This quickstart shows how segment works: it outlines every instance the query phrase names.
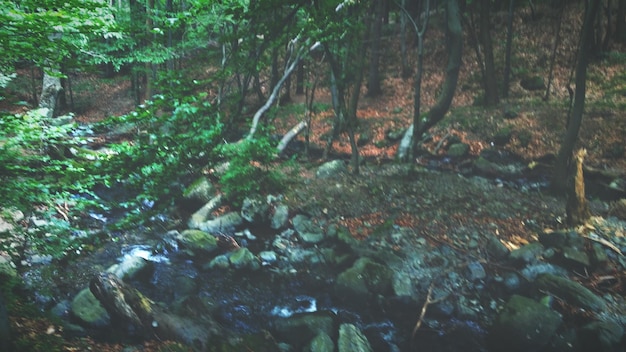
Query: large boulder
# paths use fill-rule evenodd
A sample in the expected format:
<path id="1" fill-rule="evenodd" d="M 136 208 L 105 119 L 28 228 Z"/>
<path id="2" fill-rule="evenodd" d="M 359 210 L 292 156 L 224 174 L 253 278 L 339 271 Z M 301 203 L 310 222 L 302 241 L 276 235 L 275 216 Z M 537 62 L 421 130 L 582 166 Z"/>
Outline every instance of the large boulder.
<path id="1" fill-rule="evenodd" d="M 340 298 L 357 303 L 367 301 L 372 295 L 385 294 L 391 290 L 393 271 L 384 265 L 374 262 L 372 259 L 364 257 L 357 260 L 352 267 L 339 274 L 335 284 L 335 292 Z"/>
<path id="2" fill-rule="evenodd" d="M 110 316 L 106 310 L 88 288 L 85 288 L 76 295 L 72 301 L 70 306 L 72 315 L 77 318 L 80 322 L 89 327 L 96 328 L 100 328 L 109 325 L 110 321 Z"/>
<path id="3" fill-rule="evenodd" d="M 321 179 L 330 178 L 337 176 L 346 172 L 347 170 L 346 166 L 344 162 L 340 160 L 334 160 L 325 163 L 318 167 L 316 173 L 316 177 Z"/>
<path id="4" fill-rule="evenodd" d="M 210 233 L 199 230 L 187 229 L 176 236 L 176 239 L 182 249 L 186 251 L 188 255 L 204 254 L 212 252 L 218 248 L 218 241 L 216 237 Z"/>
<path id="5" fill-rule="evenodd" d="M 339 335 L 337 344 L 339 352 L 374 352 L 369 342 L 363 333 L 355 325 L 351 324 L 341 324 L 339 331 Z"/>
<path id="6" fill-rule="evenodd" d="M 333 336 L 336 332 L 335 317 L 334 313 L 327 311 L 321 311 L 319 312 L 295 314 L 291 316 L 277 319 L 274 324 L 277 336 L 282 340 L 292 345 L 299 347 L 320 334 L 324 334 L 328 336 Z"/>
<path id="7" fill-rule="evenodd" d="M 216 191 L 214 186 L 210 183 L 206 177 L 199 177 L 186 188 L 183 193 L 183 199 L 189 202 L 204 204 L 208 203 L 215 195 Z"/>
<path id="8" fill-rule="evenodd" d="M 561 316 L 547 307 L 529 298 L 517 295 L 513 295 L 500 312 L 492 326 L 488 334 L 489 351 L 504 351 L 519 352 L 542 351 L 545 347 L 552 339 L 555 333 L 561 324 Z"/>
<path id="9" fill-rule="evenodd" d="M 238 227 L 243 224 L 244 220 L 238 212 L 231 212 L 223 215 L 214 219 L 205 221 L 205 222 L 199 224 L 198 229 L 206 232 L 213 233 L 230 233 L 234 231 Z"/>
<path id="10" fill-rule="evenodd" d="M 311 219 L 304 215 L 298 215 L 295 216 L 292 220 L 293 227 L 302 241 L 306 243 L 315 244 L 321 242 L 325 237 L 323 229 L 315 224 Z"/>
<path id="11" fill-rule="evenodd" d="M 246 197 L 243 201 L 241 209 L 241 217 L 245 220 L 250 223 L 260 224 L 264 224 L 268 222 L 269 218 L 269 205 L 262 199 L 258 197 Z"/>

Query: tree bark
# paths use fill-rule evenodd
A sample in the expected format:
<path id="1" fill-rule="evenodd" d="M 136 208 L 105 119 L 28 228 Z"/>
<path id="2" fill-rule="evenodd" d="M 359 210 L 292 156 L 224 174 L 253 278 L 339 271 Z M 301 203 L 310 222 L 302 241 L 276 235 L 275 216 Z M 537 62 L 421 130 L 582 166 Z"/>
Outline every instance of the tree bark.
<path id="1" fill-rule="evenodd" d="M 62 89 L 61 80 L 59 76 L 60 72 L 55 69 L 48 68 L 44 70 L 43 82 L 42 87 L 42 92 L 39 99 L 39 108 L 43 108 L 48 109 L 46 114 L 47 118 L 51 118 L 55 116 L 55 112 L 57 108 L 59 95 Z"/>
<path id="2" fill-rule="evenodd" d="M 420 120 L 414 135 L 415 138 L 419 138 L 429 129 L 442 120 L 449 109 L 456 90 L 460 68 L 462 61 L 463 36 L 461 22 L 461 16 L 457 0 L 447 0 L 447 18 L 448 40 L 447 44 L 449 53 L 448 62 L 446 69 L 446 73 L 441 92 L 436 103 L 429 111 L 426 117 Z"/>
<path id="3" fill-rule="evenodd" d="M 590 4 L 586 10 L 581 37 L 580 46 L 578 50 L 576 70 L 574 102 L 571 115 L 568 119 L 567 128 L 566 132 L 555 162 L 554 172 L 551 184 L 551 188 L 557 193 L 562 194 L 566 191 L 568 180 L 568 166 L 570 162 L 573 150 L 577 141 L 580 128 L 582 121 L 584 110 L 586 87 L 586 76 L 590 52 L 589 49 L 594 40 L 593 35 L 593 23 L 598 10 L 600 1 L 594 0 Z"/>
<path id="4" fill-rule="evenodd" d="M 623 43 L 626 43 L 626 0 L 618 0 L 618 6 L 616 16 L 616 36 L 617 40 Z"/>
<path id="5" fill-rule="evenodd" d="M 574 157 L 573 168 L 573 179 L 568 186 L 566 209 L 566 221 L 569 226 L 579 226 L 584 224 L 590 219 L 590 213 L 588 204 L 585 195 L 585 187 L 583 169 L 583 162 L 586 155 L 586 149 L 580 149 Z"/>
<path id="6" fill-rule="evenodd" d="M 505 64 L 503 72 L 503 88 L 502 94 L 504 98 L 508 98 L 510 87 L 511 60 L 512 51 L 513 29 L 514 8 L 515 4 L 515 0 L 510 0 L 509 5 L 507 21 L 507 32 L 505 48 Z"/>
<path id="7" fill-rule="evenodd" d="M 223 332 L 221 327 L 214 320 L 206 318 L 202 322 L 170 313 L 150 300 L 135 289 L 127 285 L 112 273 L 102 273 L 95 276 L 90 283 L 90 290 L 112 317 L 122 323 L 132 325 L 145 338 L 155 338 L 163 340 L 173 340 L 182 342 L 201 351 L 207 351 L 212 337 L 221 336 Z"/>
<path id="8" fill-rule="evenodd" d="M 548 101 L 553 78 L 553 74 L 556 58 L 557 50 L 559 45 L 561 41 L 560 32 L 562 24 L 564 9 L 565 11 L 565 2 L 561 2 L 561 6 L 559 10 L 558 20 L 557 23 L 555 39 L 551 56 L 549 69 L 548 80 L 544 97 L 543 101 Z"/>
<path id="9" fill-rule="evenodd" d="M 485 71 L 484 82 L 485 100 L 484 102 L 486 106 L 492 106 L 498 103 L 499 100 L 495 66 L 495 62 L 493 54 L 493 45 L 490 30 L 490 12 L 489 8 L 490 4 L 490 0 L 481 0 L 479 5 L 480 7 L 480 37 L 484 49 Z"/>
<path id="10" fill-rule="evenodd" d="M 384 8 L 383 4 L 383 0 L 375 0 L 375 6 L 372 25 L 370 41 L 371 44 L 370 49 L 369 74 L 368 75 L 367 92 L 368 96 L 372 97 L 380 95 L 382 93 L 380 72 L 381 40 L 382 34 L 383 12 Z"/>

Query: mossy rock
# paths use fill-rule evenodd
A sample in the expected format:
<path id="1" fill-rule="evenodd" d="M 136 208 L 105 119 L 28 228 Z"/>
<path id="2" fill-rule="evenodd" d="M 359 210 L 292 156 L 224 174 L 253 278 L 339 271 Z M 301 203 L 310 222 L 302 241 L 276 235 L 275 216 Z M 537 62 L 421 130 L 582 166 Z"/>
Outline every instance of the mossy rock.
<path id="1" fill-rule="evenodd" d="M 204 231 L 191 229 L 187 229 L 178 235 L 176 238 L 181 247 L 186 250 L 188 254 L 193 255 L 201 253 L 208 253 L 212 252 L 218 248 L 217 239 L 214 235 Z"/>
<path id="2" fill-rule="evenodd" d="M 80 321 L 90 327 L 103 327 L 109 325 L 110 321 L 110 316 L 106 310 L 88 288 L 85 288 L 76 295 L 70 305 L 72 314 Z"/>
<path id="3" fill-rule="evenodd" d="M 513 295 L 500 312 L 489 332 L 488 337 L 489 351 L 509 351 L 513 352 L 540 351 L 551 341 L 555 333 L 560 326 L 562 321 L 561 316 L 547 307 L 529 298 L 517 295 Z"/>
<path id="4" fill-rule="evenodd" d="M 606 304 L 604 300 L 582 285 L 566 278 L 550 274 L 540 274 L 535 283 L 537 290 L 544 292 L 548 292 L 557 297 L 566 301 L 570 304 L 594 311 L 599 312 L 606 308 Z"/>

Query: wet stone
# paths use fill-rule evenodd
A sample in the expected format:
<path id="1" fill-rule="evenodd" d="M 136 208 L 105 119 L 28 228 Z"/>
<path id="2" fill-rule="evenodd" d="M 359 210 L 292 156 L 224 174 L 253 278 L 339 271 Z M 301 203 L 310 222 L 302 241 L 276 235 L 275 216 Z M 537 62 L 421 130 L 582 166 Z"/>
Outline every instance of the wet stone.
<path id="1" fill-rule="evenodd" d="M 362 352 L 374 352 L 369 342 L 363 333 L 355 325 L 351 324 L 341 324 L 339 330 L 339 335 L 337 344 L 339 352 L 353 352 L 357 351 Z"/>
<path id="2" fill-rule="evenodd" d="M 582 350 L 588 351 L 611 352 L 621 350 L 623 351 L 623 347 L 620 343 L 624 335 L 624 329 L 618 324 L 611 322 L 606 322 L 596 321 L 585 326 L 580 330 L 579 335 L 580 341 L 582 346 Z"/>
<path id="3" fill-rule="evenodd" d="M 603 310 L 606 306 L 604 300 L 582 285 L 566 278 L 548 274 L 540 274 L 535 282 L 537 289 L 543 292 L 548 292 L 566 301 L 570 304 L 598 312 Z"/>
<path id="4" fill-rule="evenodd" d="M 545 247 L 541 243 L 537 242 L 533 242 L 525 245 L 515 250 L 510 253 L 510 258 L 514 260 L 529 263 L 537 261 L 540 257 Z"/>
<path id="5" fill-rule="evenodd" d="M 467 265 L 467 276 L 468 280 L 472 281 L 481 280 L 485 278 L 486 277 L 486 273 L 484 268 L 479 262 L 475 261 L 471 262 Z"/>
<path id="6" fill-rule="evenodd" d="M 321 332 L 311 340 L 311 342 L 304 348 L 303 352 L 332 352 L 336 349 L 333 341 L 331 337 L 327 333 Z"/>
<path id="7" fill-rule="evenodd" d="M 568 266 L 570 266 L 572 270 L 580 270 L 586 268 L 590 266 L 590 261 L 589 257 L 586 252 L 576 247 L 565 247 L 563 250 L 563 257 Z"/>

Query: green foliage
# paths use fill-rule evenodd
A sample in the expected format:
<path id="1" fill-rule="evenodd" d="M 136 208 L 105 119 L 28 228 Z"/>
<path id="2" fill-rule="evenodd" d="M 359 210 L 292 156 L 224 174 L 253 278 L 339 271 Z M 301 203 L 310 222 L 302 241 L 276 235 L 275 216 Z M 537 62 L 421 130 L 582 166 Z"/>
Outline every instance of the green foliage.
<path id="1" fill-rule="evenodd" d="M 204 100 L 205 94 L 176 99 L 159 96 L 130 114 L 108 119 L 95 128 L 115 129 L 130 126 L 137 132 L 133 142 L 124 142 L 111 146 L 114 153 L 107 159 L 98 161 L 95 166 L 107 185 L 122 183 L 135 198 L 123 205 L 137 211 L 149 204 L 160 201 L 159 207 L 164 207 L 170 204 L 178 194 L 177 182 L 185 176 L 197 174 L 216 160 L 215 148 L 221 141 L 222 125 L 219 120 L 219 115 L 214 107 Z"/>
<path id="2" fill-rule="evenodd" d="M 269 166 L 275 157 L 276 146 L 272 144 L 268 138 L 261 137 L 257 139 L 246 139 L 237 143 L 223 145 L 220 149 L 222 154 L 230 163 L 227 170 L 221 178 L 220 181 L 223 191 L 231 202 L 236 205 L 240 205 L 244 198 L 251 194 L 257 194 L 270 193 L 279 190 L 281 185 L 284 180 L 281 174 L 274 170 Z"/>

